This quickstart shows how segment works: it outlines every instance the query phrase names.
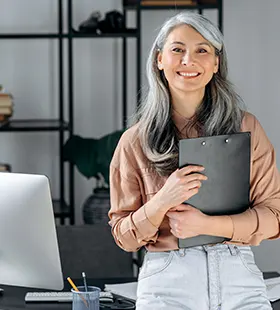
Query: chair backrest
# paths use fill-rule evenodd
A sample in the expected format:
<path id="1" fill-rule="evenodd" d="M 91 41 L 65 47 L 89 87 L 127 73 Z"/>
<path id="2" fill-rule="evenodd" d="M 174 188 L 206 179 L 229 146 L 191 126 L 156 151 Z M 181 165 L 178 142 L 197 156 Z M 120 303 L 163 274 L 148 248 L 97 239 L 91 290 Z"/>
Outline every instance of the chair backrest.
<path id="1" fill-rule="evenodd" d="M 75 226 L 57 226 L 57 234 L 64 279 L 69 276 L 73 278 L 80 278 L 83 271 L 85 272 L 88 278 L 108 278 L 133 277 L 133 260 L 132 253 L 125 252 L 116 245 L 112 235 L 110 225 L 101 223 L 101 224 Z"/>

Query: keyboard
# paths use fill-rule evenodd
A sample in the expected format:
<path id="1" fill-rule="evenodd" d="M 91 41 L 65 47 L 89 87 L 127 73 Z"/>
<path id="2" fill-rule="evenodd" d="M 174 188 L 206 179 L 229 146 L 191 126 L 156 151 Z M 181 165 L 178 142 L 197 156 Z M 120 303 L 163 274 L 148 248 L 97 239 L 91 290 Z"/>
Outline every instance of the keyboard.
<path id="1" fill-rule="evenodd" d="M 30 292 L 26 293 L 25 298 L 25 302 L 72 302 L 72 298 L 73 294 L 72 292 L 67 292 L 64 291 L 60 292 Z M 105 292 L 101 291 L 100 294 L 100 299 L 99 297 L 100 302 L 114 302 L 113 297 L 113 295 L 109 292 Z"/>

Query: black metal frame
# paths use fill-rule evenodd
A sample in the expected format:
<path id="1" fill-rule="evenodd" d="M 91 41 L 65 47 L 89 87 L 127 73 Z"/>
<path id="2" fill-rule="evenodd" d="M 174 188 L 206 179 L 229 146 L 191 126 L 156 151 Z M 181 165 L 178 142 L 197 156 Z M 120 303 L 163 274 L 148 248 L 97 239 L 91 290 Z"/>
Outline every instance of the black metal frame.
<path id="1" fill-rule="evenodd" d="M 218 25 L 222 32 L 223 25 L 223 0 L 217 0 L 217 5 L 175 6 L 143 6 L 139 0 L 136 5 L 125 5 L 125 0 L 123 0 L 123 11 L 125 22 L 128 10 L 136 10 L 136 29 L 128 29 L 125 33 L 102 34 L 86 34 L 75 31 L 72 24 L 72 0 L 68 0 L 67 5 L 68 28 L 67 33 L 63 33 L 63 0 L 58 0 L 58 29 L 57 33 L 26 33 L 0 34 L 0 39 L 58 39 L 59 93 L 59 119 L 45 120 L 12 120 L 4 124 L 0 124 L 0 132 L 8 132 L 12 131 L 17 132 L 25 132 L 58 131 L 59 135 L 59 149 L 60 165 L 59 169 L 60 185 L 60 200 L 54 200 L 54 207 L 55 217 L 60 218 L 60 223 L 64 225 L 66 217 L 70 219 L 70 224 L 74 224 L 74 169 L 72 164 L 69 164 L 69 206 L 65 201 L 65 169 L 63 159 L 63 145 L 66 131 L 70 137 L 74 132 L 74 113 L 73 108 L 74 104 L 73 65 L 73 39 L 80 38 L 122 38 L 123 54 L 122 61 L 123 59 L 122 95 L 123 99 L 122 108 L 122 127 L 126 128 L 127 110 L 127 38 L 136 38 L 136 72 L 137 106 L 141 103 L 141 10 L 171 10 L 198 10 L 199 14 L 203 14 L 203 10 L 214 9 L 218 9 Z M 64 101 L 65 101 L 63 89 L 65 83 L 63 69 L 64 65 L 63 52 L 65 39 L 67 40 L 68 46 L 68 106 L 68 122 L 65 121 Z"/>
<path id="2" fill-rule="evenodd" d="M 64 95 L 63 91 L 64 85 L 63 62 L 63 39 L 68 36 L 63 34 L 63 0 L 58 0 L 58 28 L 57 33 L 24 33 L 4 34 L 0 34 L 0 39 L 54 39 L 58 40 L 58 74 L 59 88 L 58 97 L 59 105 L 58 109 L 59 115 L 58 119 L 28 119 L 24 120 L 14 119 L 0 124 L 0 132 L 59 132 L 59 179 L 60 195 L 59 199 L 53 199 L 54 213 L 56 218 L 60 219 L 60 223 L 64 224 L 66 218 L 69 218 L 71 224 L 74 224 L 74 196 L 69 194 L 69 203 L 66 203 L 65 194 L 65 177 L 64 179 L 65 169 L 63 159 L 63 148 L 65 133 L 72 135 L 73 119 L 69 118 L 68 123 L 65 119 L 64 102 Z M 73 167 L 69 165 L 70 176 L 69 189 L 69 193 L 73 194 L 73 189 L 71 177 L 71 172 L 73 171 Z"/>

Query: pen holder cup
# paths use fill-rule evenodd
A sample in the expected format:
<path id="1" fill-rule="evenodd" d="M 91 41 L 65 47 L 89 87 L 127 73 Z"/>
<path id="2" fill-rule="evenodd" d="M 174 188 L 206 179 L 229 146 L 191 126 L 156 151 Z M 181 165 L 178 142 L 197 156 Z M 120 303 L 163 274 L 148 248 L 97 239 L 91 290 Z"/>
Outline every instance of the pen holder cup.
<path id="1" fill-rule="evenodd" d="M 77 287 L 79 291 L 75 291 L 74 289 L 71 289 L 72 293 L 73 293 L 72 310 L 99 310 L 100 308 L 99 304 L 100 288 L 92 286 L 88 286 L 86 291 L 84 286 L 79 286 Z"/>

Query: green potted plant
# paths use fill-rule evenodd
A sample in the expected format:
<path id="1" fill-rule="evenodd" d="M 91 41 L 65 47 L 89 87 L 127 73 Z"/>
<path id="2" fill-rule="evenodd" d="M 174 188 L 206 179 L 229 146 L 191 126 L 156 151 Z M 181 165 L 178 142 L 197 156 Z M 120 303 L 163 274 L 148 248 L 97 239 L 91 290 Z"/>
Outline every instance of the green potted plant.
<path id="1" fill-rule="evenodd" d="M 124 130 L 120 130 L 111 133 L 98 139 L 90 138 L 84 138 L 78 135 L 72 135 L 66 142 L 63 147 L 63 160 L 70 162 L 75 165 L 80 173 L 88 179 L 92 177 L 96 179 L 96 186 L 93 190 L 93 192 L 85 201 L 82 207 L 83 219 L 86 224 L 92 224 L 103 221 L 108 221 L 107 213 L 108 213 L 110 207 L 109 186 L 109 167 L 114 151 L 121 136 Z"/>

